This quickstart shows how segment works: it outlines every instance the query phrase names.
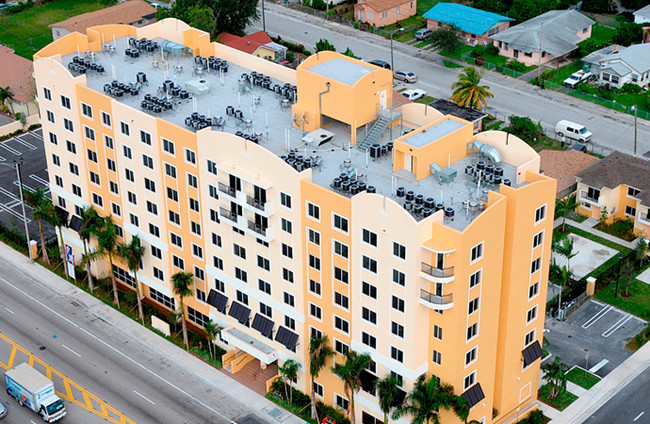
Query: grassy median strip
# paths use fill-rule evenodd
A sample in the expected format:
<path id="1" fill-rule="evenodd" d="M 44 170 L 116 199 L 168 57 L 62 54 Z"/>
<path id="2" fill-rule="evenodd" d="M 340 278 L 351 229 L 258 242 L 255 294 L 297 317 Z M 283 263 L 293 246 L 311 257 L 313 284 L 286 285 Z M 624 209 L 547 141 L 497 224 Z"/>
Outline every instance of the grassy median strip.
<path id="1" fill-rule="evenodd" d="M 565 390 L 556 397 L 554 398 L 549 398 L 550 391 L 551 387 L 550 384 L 546 384 L 539 389 L 539 399 L 545 403 L 561 411 L 565 409 L 573 402 L 579 397 Z"/>
<path id="2" fill-rule="evenodd" d="M 601 380 L 599 377 L 580 368 L 575 368 L 571 369 L 567 375 L 567 380 L 572 382 L 581 387 L 588 390 Z"/>

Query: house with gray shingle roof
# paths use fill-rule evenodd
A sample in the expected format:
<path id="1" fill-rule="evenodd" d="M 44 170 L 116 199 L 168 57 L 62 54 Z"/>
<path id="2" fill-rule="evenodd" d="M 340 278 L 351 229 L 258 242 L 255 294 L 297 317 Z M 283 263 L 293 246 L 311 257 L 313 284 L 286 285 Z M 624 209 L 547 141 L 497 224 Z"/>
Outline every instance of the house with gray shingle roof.
<path id="1" fill-rule="evenodd" d="M 579 207 L 577 211 L 582 214 L 594 218 L 599 219 L 605 207 L 611 220 L 628 219 L 634 221 L 634 232 L 650 239 L 650 174 L 650 161 L 619 152 L 614 152 L 576 175 Z"/>
<path id="2" fill-rule="evenodd" d="M 646 23 L 650 23 L 650 4 L 649 4 L 644 7 L 634 12 L 633 11 L 634 18 L 634 22 L 638 24 Z"/>
<path id="3" fill-rule="evenodd" d="M 628 83 L 632 83 L 642 87 L 647 86 L 650 82 L 650 44 L 646 43 L 625 47 L 621 46 L 614 52 L 599 59 L 598 76 L 598 80 L 600 84 L 609 84 L 610 86 L 619 88 Z"/>
<path id="4" fill-rule="evenodd" d="M 578 48 L 577 44 L 589 38 L 595 21 L 574 10 L 552 10 L 492 36 L 494 43 L 500 50 L 500 54 L 526 64 L 531 65 L 545 64 L 553 60 L 560 60 Z"/>

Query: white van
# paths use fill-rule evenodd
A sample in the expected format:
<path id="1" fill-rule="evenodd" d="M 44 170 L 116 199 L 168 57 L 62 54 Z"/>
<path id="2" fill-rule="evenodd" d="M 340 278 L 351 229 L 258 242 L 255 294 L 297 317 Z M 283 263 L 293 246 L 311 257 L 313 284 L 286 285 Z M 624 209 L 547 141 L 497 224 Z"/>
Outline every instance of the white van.
<path id="1" fill-rule="evenodd" d="M 572 139 L 577 140 L 584 143 L 591 141 L 592 133 L 587 130 L 585 126 L 566 120 L 560 120 L 556 125 L 555 130 L 556 134 L 560 137 L 565 137 L 568 139 Z"/>

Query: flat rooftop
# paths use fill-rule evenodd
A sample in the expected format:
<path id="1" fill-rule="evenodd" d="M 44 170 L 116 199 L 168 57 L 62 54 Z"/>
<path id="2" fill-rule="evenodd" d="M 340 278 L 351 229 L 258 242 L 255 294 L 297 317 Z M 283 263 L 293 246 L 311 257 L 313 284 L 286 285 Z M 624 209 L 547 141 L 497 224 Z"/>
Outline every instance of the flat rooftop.
<path id="1" fill-rule="evenodd" d="M 351 62 L 340 58 L 336 58 L 320 63 L 307 69 L 312 72 L 330 79 L 350 85 L 354 85 L 361 77 L 373 71 L 373 69 L 358 63 Z"/>
<path id="2" fill-rule="evenodd" d="M 499 191 L 499 186 L 482 183 L 480 187 L 464 173 L 466 166 L 481 160 L 476 154 L 451 165 L 457 176 L 451 181 L 442 183 L 433 175 L 418 182 L 408 177 L 393 172 L 392 151 L 378 158 L 372 158 L 364 152 L 350 145 L 350 127 L 337 121 L 327 124 L 324 129 L 334 134 L 331 140 L 317 147 L 303 143 L 304 131 L 293 126 L 293 118 L 290 105 L 285 96 L 258 85 L 242 82 L 241 75 L 264 71 L 261 69 L 247 69 L 229 61 L 228 72 L 209 71 L 196 72 L 194 57 L 166 55 L 164 61 L 159 52 L 143 53 L 137 59 L 124 54 L 129 45 L 128 37 L 116 39 L 116 48 L 112 53 L 106 49 L 95 53 L 95 61 L 105 68 L 105 73 L 87 71 L 87 87 L 103 93 L 107 84 L 111 84 L 114 79 L 123 83 L 136 83 L 138 72 L 145 72 L 147 80 L 136 94 L 126 93 L 120 97 L 108 95 L 137 110 L 143 110 L 142 103 L 146 95 L 164 97 L 168 94 L 162 87 L 165 80 L 171 80 L 175 85 L 202 94 L 190 94 L 189 98 L 167 97 L 173 108 L 157 113 L 144 109 L 146 113 L 187 129 L 186 119 L 194 113 L 222 119 L 223 126 L 213 127 L 213 131 L 259 136 L 259 144 L 277 156 L 288 155 L 284 131 L 288 132 L 290 149 L 307 158 L 317 154 L 322 160 L 321 165 L 312 169 L 312 178 L 315 183 L 346 195 L 351 195 L 333 187 L 333 181 L 343 172 L 356 173 L 358 179 L 375 188 L 377 193 L 391 198 L 403 205 L 406 198 L 395 195 L 395 189 L 400 187 L 436 201 L 454 209 L 454 218 L 445 218 L 445 224 L 462 231 L 480 211 L 473 211 L 467 207 L 469 203 L 487 199 L 488 190 Z M 371 68 L 340 59 L 334 59 L 311 67 L 310 71 L 339 73 L 343 79 L 348 72 L 351 78 L 359 78 L 365 70 L 372 72 Z M 459 128 L 461 123 L 448 119 L 427 130 L 426 137 L 415 134 L 404 141 L 422 145 Z M 404 125 L 398 125 L 391 129 L 387 129 L 377 142 L 383 145 L 415 129 Z M 516 167 L 501 162 L 505 179 L 516 182 Z M 373 123 L 357 129 L 357 140 L 362 140 Z M 225 109 L 230 106 L 242 112 L 242 118 L 228 115 Z M 62 57 L 64 66 L 73 61 L 75 53 Z M 283 86 L 286 82 L 271 79 L 271 89 L 275 84 Z M 344 67 L 337 69 L 337 62 L 343 62 Z M 424 216 L 413 214 L 418 221 Z M 159 43 L 165 40 L 155 39 Z"/>
<path id="3" fill-rule="evenodd" d="M 413 147 L 420 148 L 434 140 L 438 139 L 451 133 L 465 126 L 466 124 L 450 119 L 445 119 L 427 129 L 412 135 L 404 139 L 404 143 Z"/>

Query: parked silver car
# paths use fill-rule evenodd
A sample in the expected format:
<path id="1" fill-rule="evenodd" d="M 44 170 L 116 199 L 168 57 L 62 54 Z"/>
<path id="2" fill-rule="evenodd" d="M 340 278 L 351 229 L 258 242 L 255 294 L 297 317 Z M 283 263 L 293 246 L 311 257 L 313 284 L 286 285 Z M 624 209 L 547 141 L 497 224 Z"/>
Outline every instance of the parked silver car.
<path id="1" fill-rule="evenodd" d="M 399 70 L 401 71 L 396 71 L 394 74 L 394 79 L 395 79 L 403 81 L 407 83 L 413 83 L 417 81 L 417 75 L 413 73 L 414 72 Z"/>

